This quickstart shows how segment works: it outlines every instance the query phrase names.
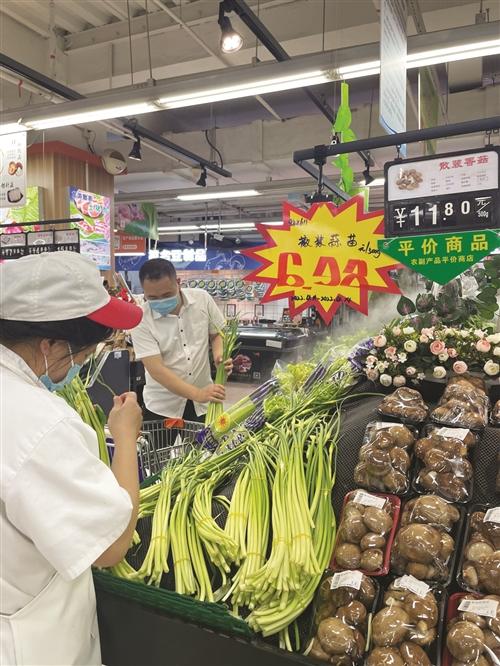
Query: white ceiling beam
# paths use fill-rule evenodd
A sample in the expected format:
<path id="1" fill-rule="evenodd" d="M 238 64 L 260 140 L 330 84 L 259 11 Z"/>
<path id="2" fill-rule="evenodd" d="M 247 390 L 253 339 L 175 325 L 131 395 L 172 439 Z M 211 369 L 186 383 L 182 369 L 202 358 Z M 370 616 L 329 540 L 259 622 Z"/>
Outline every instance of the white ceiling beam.
<path id="1" fill-rule="evenodd" d="M 95 6 L 87 2 L 83 2 L 76 0 L 66 0 L 66 6 L 71 9 L 71 11 L 79 16 L 90 25 L 94 27 L 109 23 L 113 16 L 109 12 L 105 12 Z"/>
<path id="2" fill-rule="evenodd" d="M 83 31 L 78 34 L 68 35 L 65 40 L 65 50 L 73 50 L 94 47 L 98 44 L 127 41 L 129 37 L 128 19 L 125 11 L 121 17 L 123 20 L 109 25 Z M 188 4 L 182 4 L 182 21 L 191 28 L 209 23 L 216 23 L 218 16 L 218 5 L 216 1 L 197 0 Z M 165 11 L 149 11 L 150 35 L 162 34 L 170 30 L 178 30 L 178 21 L 174 21 Z M 133 41 L 141 38 L 148 32 L 144 13 L 131 19 L 131 32 Z M 290 4 L 290 0 L 261 0 L 261 12 L 268 8 Z M 112 0 L 103 0 L 110 8 L 118 4 Z M 152 0 L 147 3 L 153 8 Z"/>
<path id="3" fill-rule="evenodd" d="M 49 38 L 49 33 L 47 29 L 41 26 L 20 14 L 8 7 L 5 2 L 0 2 L 0 12 L 8 16 L 27 28 L 31 30 L 41 36 L 45 38 Z"/>
<path id="4" fill-rule="evenodd" d="M 101 0 L 104 5 L 112 12 L 114 16 L 122 20 L 128 20 L 126 8 L 124 9 L 116 2 L 113 0 Z"/>
<path id="5" fill-rule="evenodd" d="M 76 19 L 71 13 L 71 11 L 66 11 L 61 8 L 61 4 L 56 4 L 55 9 L 55 26 L 61 28 L 70 33 L 77 33 L 81 31 L 85 26 L 83 25 L 84 21 Z"/>

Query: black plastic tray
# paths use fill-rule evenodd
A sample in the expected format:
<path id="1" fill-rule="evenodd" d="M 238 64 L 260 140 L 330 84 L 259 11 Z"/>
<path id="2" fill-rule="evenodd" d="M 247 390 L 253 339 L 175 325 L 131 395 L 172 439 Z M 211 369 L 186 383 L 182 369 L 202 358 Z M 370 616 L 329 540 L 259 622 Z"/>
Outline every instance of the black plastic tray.
<path id="1" fill-rule="evenodd" d="M 448 593 L 445 586 L 435 582 L 426 581 L 435 597 L 438 605 L 437 639 L 429 646 L 423 648 L 428 655 L 433 666 L 441 666 L 441 662 L 443 633 L 446 611 L 447 607 Z M 379 598 L 379 603 L 376 611 L 377 613 L 384 608 L 384 595 L 390 585 L 398 576 L 387 578 L 386 584 L 381 591 Z M 367 656 L 373 647 L 371 639 Z M 372 616 L 375 617 L 376 613 Z"/>

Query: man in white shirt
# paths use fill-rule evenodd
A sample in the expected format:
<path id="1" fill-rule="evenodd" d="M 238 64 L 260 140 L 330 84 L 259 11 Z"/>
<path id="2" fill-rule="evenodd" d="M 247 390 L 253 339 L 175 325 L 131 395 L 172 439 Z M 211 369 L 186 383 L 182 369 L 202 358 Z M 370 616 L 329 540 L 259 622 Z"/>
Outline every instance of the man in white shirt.
<path id="1" fill-rule="evenodd" d="M 212 384 L 209 355 L 210 345 L 216 366 L 222 361 L 223 343 L 220 333 L 225 323 L 224 317 L 211 296 L 203 290 L 180 288 L 174 265 L 165 259 L 152 259 L 144 263 L 140 270 L 139 276 L 144 292 L 145 301 L 143 321 L 131 332 L 136 358 L 143 361 L 146 372 L 146 384 L 143 396 L 146 409 L 145 420 L 162 419 L 166 417 L 181 418 L 191 421 L 200 421 L 206 412 L 208 402 L 223 402 L 225 395 L 224 386 Z M 226 363 L 227 372 L 232 371 L 232 360 Z"/>

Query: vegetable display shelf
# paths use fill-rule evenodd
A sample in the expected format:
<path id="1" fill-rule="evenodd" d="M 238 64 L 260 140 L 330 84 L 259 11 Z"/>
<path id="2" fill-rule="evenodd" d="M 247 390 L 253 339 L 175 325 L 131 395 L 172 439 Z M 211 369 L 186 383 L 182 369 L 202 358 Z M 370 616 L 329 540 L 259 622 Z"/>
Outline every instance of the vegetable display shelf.
<path id="1" fill-rule="evenodd" d="M 151 588 L 139 596 L 131 596 L 122 583 L 136 588 L 137 584 L 120 581 L 111 583 L 107 574 L 97 573 L 95 578 L 103 663 L 109 666 L 150 666 L 167 663 L 171 666 L 200 666 L 204 664 L 223 666 L 281 666 L 285 664 L 309 664 L 316 663 L 302 655 L 288 653 L 272 647 L 240 627 L 241 621 L 233 617 L 222 607 L 215 604 L 201 604 L 190 599 L 187 603 L 191 615 L 184 606 L 180 613 L 154 602 L 153 606 L 145 602 L 143 594 L 155 594 L 159 591 Z M 337 475 L 332 497 L 337 522 L 340 516 L 345 495 L 357 487 L 352 477 L 367 424 L 377 416 L 376 411 L 381 399 L 380 394 L 372 397 L 357 397 L 344 404 L 341 435 L 337 451 Z M 472 502 L 499 504 L 495 493 L 496 462 L 500 444 L 500 428 L 486 427 L 472 457 L 476 480 Z M 199 605 L 218 608 L 216 617 L 210 619 L 210 624 L 194 608 Z M 357 387 L 356 392 L 374 392 L 374 385 L 365 383 Z M 448 592 L 455 591 L 453 584 Z"/>

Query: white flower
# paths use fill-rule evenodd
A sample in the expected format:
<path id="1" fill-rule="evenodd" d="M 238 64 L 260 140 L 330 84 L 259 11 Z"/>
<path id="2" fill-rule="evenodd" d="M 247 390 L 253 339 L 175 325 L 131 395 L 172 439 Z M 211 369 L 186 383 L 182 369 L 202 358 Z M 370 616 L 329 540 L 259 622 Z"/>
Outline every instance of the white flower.
<path id="1" fill-rule="evenodd" d="M 438 359 L 443 362 L 446 362 L 444 361 L 448 360 L 449 356 L 447 352 L 444 352 L 438 355 Z"/>
<path id="2" fill-rule="evenodd" d="M 496 344 L 500 343 L 500 333 L 495 333 L 497 334 L 492 334 L 487 336 L 487 341 L 491 343 Z"/>
<path id="3" fill-rule="evenodd" d="M 402 363 L 406 362 L 407 358 L 407 354 L 403 352 L 397 355 L 397 357 L 400 363 Z"/>
<path id="4" fill-rule="evenodd" d="M 406 380 L 404 376 L 402 375 L 398 375 L 394 377 L 393 382 L 393 383 L 395 387 L 400 387 L 406 384 Z"/>
<path id="5" fill-rule="evenodd" d="M 400 336 L 402 332 L 400 327 L 395 327 L 392 329 L 392 333 L 396 336 Z"/>
<path id="6" fill-rule="evenodd" d="M 461 330 L 460 333 L 461 337 L 465 339 L 465 338 L 469 337 L 469 331 L 465 330 Z"/>
<path id="7" fill-rule="evenodd" d="M 404 348 L 407 352 L 411 353 L 416 351 L 417 347 L 416 341 L 412 340 L 407 340 L 404 344 Z"/>
<path id="8" fill-rule="evenodd" d="M 373 343 L 375 347 L 383 347 L 386 345 L 387 341 L 386 337 L 382 334 L 375 336 L 373 339 Z"/>
<path id="9" fill-rule="evenodd" d="M 417 379 L 420 380 L 426 379 L 425 378 L 425 373 L 421 373 L 423 372 L 417 374 Z"/>
<path id="10" fill-rule="evenodd" d="M 474 332 L 474 334 L 476 337 L 481 339 L 484 338 L 485 334 L 481 329 L 476 329 Z"/>
<path id="11" fill-rule="evenodd" d="M 500 371 L 500 365 L 492 360 L 488 360 L 485 364 L 483 368 L 486 374 L 490 375 L 488 376 L 493 376 L 497 375 Z"/>
<path id="12" fill-rule="evenodd" d="M 442 379 L 446 376 L 447 372 L 445 368 L 442 366 L 436 366 L 433 371 L 433 377 L 437 378 L 438 379 Z"/>
<path id="13" fill-rule="evenodd" d="M 415 329 L 414 328 L 409 326 L 410 327 L 407 327 L 403 328 L 403 333 L 408 335 L 414 333 L 415 331 Z"/>
<path id="14" fill-rule="evenodd" d="M 445 328 L 444 331 L 444 336 L 450 336 L 454 335 L 454 329 L 450 328 Z"/>
<path id="15" fill-rule="evenodd" d="M 391 385 L 392 383 L 392 378 L 390 375 L 386 374 L 382 374 L 379 379 L 380 383 L 384 386 L 387 387 Z"/>
<path id="16" fill-rule="evenodd" d="M 382 373 L 385 369 L 389 367 L 389 363 L 386 361 L 382 361 L 378 363 L 376 367 L 378 371 Z"/>
<path id="17" fill-rule="evenodd" d="M 415 367 L 411 366 L 410 366 L 406 368 L 406 374 L 411 377 L 416 375 L 417 371 Z"/>
<path id="18" fill-rule="evenodd" d="M 493 351 L 493 355 L 496 356 L 500 356 L 500 347 L 495 347 Z"/>
<path id="19" fill-rule="evenodd" d="M 366 375 L 369 380 L 375 381 L 379 376 L 379 372 L 375 369 L 369 369 L 366 371 Z"/>

